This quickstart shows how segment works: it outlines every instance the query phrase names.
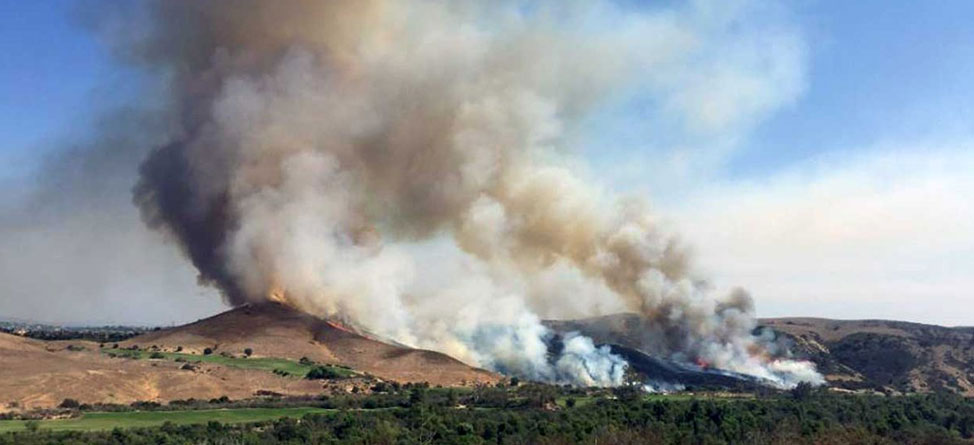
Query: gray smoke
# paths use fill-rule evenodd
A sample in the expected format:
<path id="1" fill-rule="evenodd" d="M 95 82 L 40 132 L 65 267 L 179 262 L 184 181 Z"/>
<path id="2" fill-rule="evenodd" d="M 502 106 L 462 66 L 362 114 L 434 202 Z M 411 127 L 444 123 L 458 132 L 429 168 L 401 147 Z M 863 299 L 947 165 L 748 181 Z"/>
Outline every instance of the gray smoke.
<path id="1" fill-rule="evenodd" d="M 127 27 L 112 28 L 118 53 L 125 61 L 169 79 L 172 109 L 181 119 L 179 132 L 145 159 L 133 197 L 147 224 L 172 236 L 197 268 L 201 282 L 218 288 L 231 305 L 276 299 L 320 316 L 335 317 L 406 344 L 443 351 L 469 363 L 532 378 L 597 385 L 621 384 L 625 363 L 581 335 L 568 337 L 560 357 L 547 357 L 550 334 L 539 319 L 559 315 L 561 306 L 589 316 L 616 309 L 638 312 L 659 326 L 652 348 L 680 358 L 762 377 L 783 385 L 820 378 L 808 363 L 768 359 L 764 343 L 750 334 L 756 325 L 751 300 L 743 291 L 715 300 L 695 274 L 685 247 L 663 229 L 642 200 L 616 197 L 588 182 L 570 152 L 571 130 L 609 98 L 637 84 L 669 85 L 698 42 L 692 28 L 734 25 L 698 19 L 710 10 L 618 16 L 609 25 L 594 25 L 588 17 L 616 9 L 608 3 L 341 0 L 325 2 L 283 1 L 155 1 Z"/>

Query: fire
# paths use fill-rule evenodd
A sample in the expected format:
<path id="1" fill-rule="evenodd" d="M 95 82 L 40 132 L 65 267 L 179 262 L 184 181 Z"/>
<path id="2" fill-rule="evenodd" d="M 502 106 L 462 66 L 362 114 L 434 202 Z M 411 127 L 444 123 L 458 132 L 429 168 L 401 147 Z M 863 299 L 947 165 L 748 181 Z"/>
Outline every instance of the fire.
<path id="1" fill-rule="evenodd" d="M 347 327 L 343 324 L 337 321 L 333 320 L 326 320 L 326 323 L 330 326 L 339 330 L 350 333 L 357 333 L 351 329 Z"/>
<path id="2" fill-rule="evenodd" d="M 267 297 L 269 301 L 277 302 L 282 304 L 286 304 L 287 302 L 286 294 L 284 290 L 278 287 L 276 287 L 269 291 Z"/>

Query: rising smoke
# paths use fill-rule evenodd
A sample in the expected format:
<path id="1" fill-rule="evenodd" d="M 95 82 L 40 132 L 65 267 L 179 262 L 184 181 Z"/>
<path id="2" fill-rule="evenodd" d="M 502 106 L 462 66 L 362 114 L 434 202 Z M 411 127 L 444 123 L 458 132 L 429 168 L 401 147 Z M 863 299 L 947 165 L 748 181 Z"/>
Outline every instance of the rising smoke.
<path id="1" fill-rule="evenodd" d="M 751 299 L 742 290 L 716 299 L 695 275 L 685 247 L 665 232 L 642 200 L 614 196 L 588 182 L 570 151 L 572 130 L 607 99 L 639 83 L 673 81 L 662 75 L 696 44 L 673 14 L 636 13 L 605 27 L 587 18 L 615 7 L 597 2 L 556 3 L 347 0 L 343 1 L 158 1 L 147 7 L 146 29 L 120 40 L 116 50 L 128 62 L 168 78 L 171 108 L 181 117 L 181 131 L 147 157 L 133 195 L 146 224 L 175 238 L 198 270 L 201 282 L 218 288 L 230 304 L 279 300 L 316 315 L 336 318 L 406 344 L 443 351 L 469 363 L 532 378 L 592 385 L 619 385 L 623 380 L 625 361 L 581 336 L 568 335 L 559 357 L 548 357 L 551 334 L 540 322 L 568 307 L 581 316 L 628 309 L 658 325 L 648 350 L 752 375 L 786 386 L 800 380 L 820 380 L 809 364 L 767 357 L 769 343 L 751 334 L 756 325 Z"/>

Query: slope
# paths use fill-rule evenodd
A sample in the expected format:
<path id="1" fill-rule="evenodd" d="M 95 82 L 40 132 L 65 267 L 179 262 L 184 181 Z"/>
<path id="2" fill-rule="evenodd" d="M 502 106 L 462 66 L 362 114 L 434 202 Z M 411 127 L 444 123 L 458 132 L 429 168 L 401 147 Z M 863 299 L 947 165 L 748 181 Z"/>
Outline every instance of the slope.
<path id="1" fill-rule="evenodd" d="M 180 349 L 185 352 L 200 353 L 208 347 L 215 353 L 243 354 L 244 349 L 251 349 L 254 357 L 282 357 L 297 360 L 303 357 L 322 363 L 345 365 L 384 379 L 405 382 L 427 382 L 431 384 L 449 386 L 497 382 L 499 375 L 471 367 L 442 353 L 389 344 L 349 330 L 336 323 L 325 321 L 277 303 L 265 303 L 258 305 L 247 305 L 186 325 L 148 333 L 123 342 L 120 346 L 156 347 L 169 351 Z"/>

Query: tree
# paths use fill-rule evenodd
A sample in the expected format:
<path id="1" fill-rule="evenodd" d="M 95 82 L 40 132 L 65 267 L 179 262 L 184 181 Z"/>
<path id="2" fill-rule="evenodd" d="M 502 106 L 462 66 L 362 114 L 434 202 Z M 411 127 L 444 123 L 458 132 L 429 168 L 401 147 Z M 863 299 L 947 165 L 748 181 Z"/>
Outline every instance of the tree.
<path id="1" fill-rule="evenodd" d="M 245 348 L 243 352 L 246 357 L 250 357 L 252 355 L 253 351 L 251 348 Z"/>
<path id="2" fill-rule="evenodd" d="M 329 367 L 321 366 L 317 366 L 308 371 L 305 377 L 306 379 L 311 380 L 334 379 L 340 378 L 341 374 L 334 370 Z"/>
<path id="3" fill-rule="evenodd" d="M 208 355 L 212 354 L 213 350 L 210 348 L 208 347 L 204 349 L 203 353 L 204 355 Z"/>
<path id="4" fill-rule="evenodd" d="M 425 403 L 427 394 L 425 388 L 418 386 L 416 386 L 411 389 L 409 400 L 409 406 L 417 406 L 421 405 Z"/>
<path id="5" fill-rule="evenodd" d="M 813 385 L 807 382 L 800 382 L 796 387 L 791 390 L 791 394 L 794 399 L 801 401 L 806 400 L 813 394 L 814 390 Z"/>
<path id="6" fill-rule="evenodd" d="M 60 408 L 71 409 L 77 409 L 80 405 L 80 404 L 77 400 L 69 398 L 65 398 L 59 405 Z"/>

